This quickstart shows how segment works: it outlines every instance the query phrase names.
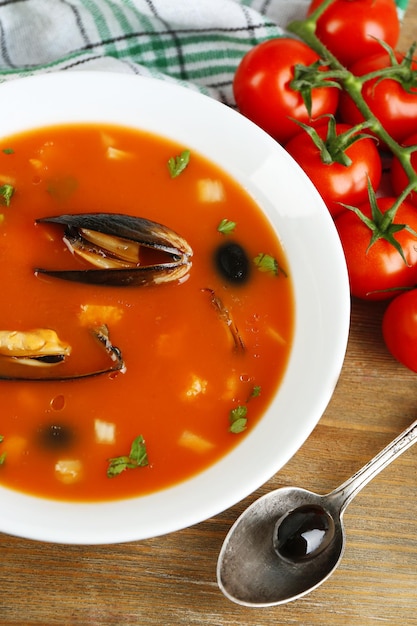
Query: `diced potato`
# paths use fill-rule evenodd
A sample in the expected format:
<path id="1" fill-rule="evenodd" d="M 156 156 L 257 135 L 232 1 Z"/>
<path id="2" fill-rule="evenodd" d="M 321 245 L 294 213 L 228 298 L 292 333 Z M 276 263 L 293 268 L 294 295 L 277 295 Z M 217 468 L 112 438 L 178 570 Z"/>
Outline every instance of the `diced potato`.
<path id="1" fill-rule="evenodd" d="M 43 165 L 43 164 L 41 160 L 37 158 L 32 158 L 28 160 L 31 165 L 35 170 L 39 170 L 42 169 Z"/>
<path id="2" fill-rule="evenodd" d="M 111 444 L 115 442 L 116 434 L 116 425 L 113 423 L 104 421 L 99 419 L 95 419 L 94 421 L 95 439 L 97 443 L 107 444 Z"/>
<path id="3" fill-rule="evenodd" d="M 210 441 L 204 438 L 199 435 L 188 430 L 185 430 L 181 435 L 178 442 L 180 445 L 190 449 L 198 453 L 202 453 L 206 452 L 214 447 L 214 444 Z"/>
<path id="4" fill-rule="evenodd" d="M 117 140 L 111 133 L 103 132 L 101 134 L 101 140 L 104 148 L 106 152 L 106 156 L 110 159 L 117 160 L 122 160 L 127 158 L 131 158 L 135 156 L 135 152 L 130 152 L 120 148 L 118 148 L 114 145 L 117 143 Z"/>
<path id="5" fill-rule="evenodd" d="M 120 321 L 123 315 L 123 309 L 110 305 L 105 305 L 85 304 L 81 305 L 81 309 L 78 315 L 80 321 L 83 326 L 100 326 L 105 324 L 110 326 Z"/>
<path id="6" fill-rule="evenodd" d="M 185 396 L 188 398 L 192 398 L 202 394 L 206 393 L 207 389 L 208 381 L 201 378 L 196 375 L 192 376 L 191 384 L 185 392 Z"/>
<path id="7" fill-rule="evenodd" d="M 198 194 L 199 200 L 203 202 L 209 203 L 222 202 L 225 198 L 225 193 L 223 185 L 220 180 L 206 179 L 200 179 L 197 184 L 198 184 Z"/>
<path id="8" fill-rule="evenodd" d="M 60 459 L 55 465 L 55 472 L 58 479 L 65 484 L 72 484 L 80 481 L 82 477 L 83 468 L 82 463 L 79 459 Z"/>
<path id="9" fill-rule="evenodd" d="M 114 146 L 109 146 L 106 151 L 107 156 L 109 159 L 116 160 L 123 160 L 131 158 L 135 156 L 135 154 L 131 152 L 113 147 Z"/>

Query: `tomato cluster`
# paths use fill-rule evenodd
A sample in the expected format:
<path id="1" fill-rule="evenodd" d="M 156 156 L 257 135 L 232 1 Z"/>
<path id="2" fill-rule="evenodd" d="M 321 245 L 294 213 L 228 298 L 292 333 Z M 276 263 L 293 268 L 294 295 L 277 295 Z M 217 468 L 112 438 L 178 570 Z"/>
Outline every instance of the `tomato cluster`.
<path id="1" fill-rule="evenodd" d="M 417 184 L 410 192 L 410 183 L 417 181 L 417 176 L 410 179 L 410 168 L 417 172 L 417 59 L 412 58 L 413 48 L 405 55 L 396 50 L 400 31 L 395 0 L 334 0 L 323 10 L 319 9 L 323 0 L 312 0 L 306 19 L 316 23 L 315 37 L 331 52 L 322 57 L 301 39 L 283 37 L 259 43 L 242 58 L 234 77 L 234 92 L 238 109 L 282 144 L 304 170 L 318 189 L 334 220 L 345 253 L 352 296 L 368 300 L 388 300 L 383 326 L 385 342 L 393 355 L 409 368 L 417 371 L 417 241 Z M 352 92 L 359 85 L 362 108 Z M 409 155 L 408 166 L 404 169 L 403 153 Z M 393 141 L 401 153 L 392 148 Z M 347 75 L 356 80 L 346 80 Z"/>

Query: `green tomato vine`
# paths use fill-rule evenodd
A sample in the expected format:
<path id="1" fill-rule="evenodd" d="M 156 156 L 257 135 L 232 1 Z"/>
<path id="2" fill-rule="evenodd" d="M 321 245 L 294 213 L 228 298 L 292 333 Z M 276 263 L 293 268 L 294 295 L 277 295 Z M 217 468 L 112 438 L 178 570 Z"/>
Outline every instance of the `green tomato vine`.
<path id="1" fill-rule="evenodd" d="M 368 106 L 362 95 L 363 84 L 371 78 L 391 78 L 400 82 L 405 89 L 409 90 L 417 84 L 417 73 L 411 69 L 412 57 L 416 47 L 416 43 L 411 47 L 403 63 L 399 64 L 396 60 L 392 50 L 381 41 L 381 46 L 391 55 L 392 67 L 382 69 L 363 76 L 356 76 L 341 63 L 316 36 L 317 20 L 335 0 L 324 0 L 305 20 L 296 20 L 287 25 L 287 30 L 295 35 L 317 53 L 326 67 L 325 71 L 315 72 L 320 74 L 319 78 L 322 84 L 324 78 L 328 80 L 328 87 L 337 85 L 348 93 L 366 121 L 366 127 L 378 137 L 399 160 L 407 176 L 409 183 L 400 195 L 395 203 L 387 213 L 385 221 L 389 227 L 384 229 L 387 233 L 398 208 L 411 192 L 417 190 L 417 175 L 411 163 L 411 154 L 417 150 L 417 145 L 404 147 L 394 140 Z M 296 69 L 296 77 L 292 88 L 297 88 L 297 80 L 300 75 L 306 75 L 302 68 Z M 311 86 L 317 86 L 312 78 Z M 408 228 L 404 224 L 402 228 Z"/>

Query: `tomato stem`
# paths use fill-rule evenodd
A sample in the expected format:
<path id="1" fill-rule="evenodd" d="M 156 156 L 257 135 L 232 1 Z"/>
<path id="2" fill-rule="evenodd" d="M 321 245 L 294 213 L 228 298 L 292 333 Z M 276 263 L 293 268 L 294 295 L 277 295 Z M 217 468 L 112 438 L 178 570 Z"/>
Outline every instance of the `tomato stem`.
<path id="1" fill-rule="evenodd" d="M 306 21 L 310 21 L 314 22 L 314 29 L 315 31 L 317 21 L 319 18 L 327 9 L 334 1 L 335 0 L 323 0 L 309 16 Z"/>
<path id="2" fill-rule="evenodd" d="M 327 134 L 325 139 L 321 138 L 315 128 L 294 119 L 294 122 L 302 128 L 307 133 L 319 152 L 321 160 L 324 164 L 329 165 L 336 163 L 348 167 L 351 165 L 352 161 L 345 151 L 356 142 L 362 139 L 367 138 L 376 139 L 372 135 L 362 132 L 369 127 L 369 122 L 363 122 L 358 124 L 337 135 L 337 125 L 336 120 L 333 115 L 322 115 L 323 120 L 327 118 L 328 120 Z"/>
<path id="3" fill-rule="evenodd" d="M 372 112 L 362 96 L 363 85 L 372 75 L 357 77 L 344 66 L 340 62 L 316 36 L 317 21 L 322 14 L 334 0 L 325 0 L 304 20 L 296 20 L 287 25 L 287 30 L 295 34 L 319 55 L 325 65 L 330 69 L 326 72 L 321 72 L 322 77 L 327 77 L 337 79 L 343 88 L 348 94 L 359 110 L 365 120 L 369 124 L 368 127 L 389 150 L 397 157 L 409 180 L 408 191 L 406 195 L 404 191 L 400 196 L 404 200 L 410 192 L 417 189 L 417 175 L 411 163 L 411 152 L 417 149 L 414 145 L 411 150 L 406 149 L 391 137 L 379 120 Z M 396 65 L 389 71 L 393 76 L 396 71 L 397 81 L 400 75 L 410 85 L 414 77 L 410 78 L 411 66 L 410 56 L 416 47 L 412 46 L 403 64 Z M 375 76 L 382 78 L 382 72 L 375 72 Z"/>

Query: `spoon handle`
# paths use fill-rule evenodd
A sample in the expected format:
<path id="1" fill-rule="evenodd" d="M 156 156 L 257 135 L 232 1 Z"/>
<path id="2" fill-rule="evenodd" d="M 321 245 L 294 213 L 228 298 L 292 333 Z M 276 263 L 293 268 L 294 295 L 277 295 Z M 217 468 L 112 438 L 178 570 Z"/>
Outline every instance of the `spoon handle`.
<path id="1" fill-rule="evenodd" d="M 417 419 L 396 438 L 390 443 L 362 468 L 327 496 L 330 499 L 338 502 L 338 507 L 341 513 L 364 486 L 393 461 L 410 447 L 417 441 Z"/>

